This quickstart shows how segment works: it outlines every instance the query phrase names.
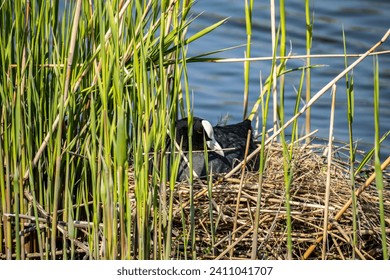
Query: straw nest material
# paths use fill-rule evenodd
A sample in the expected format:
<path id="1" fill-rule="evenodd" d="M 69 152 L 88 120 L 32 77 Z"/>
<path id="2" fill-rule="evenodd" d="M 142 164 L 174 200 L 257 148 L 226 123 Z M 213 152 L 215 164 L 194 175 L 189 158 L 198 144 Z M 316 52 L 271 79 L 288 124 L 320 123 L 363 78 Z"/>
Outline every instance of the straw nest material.
<path id="1" fill-rule="evenodd" d="M 261 199 L 257 242 L 254 253 L 257 259 L 302 259 L 304 255 L 309 259 L 322 259 L 322 240 L 324 225 L 324 212 L 327 171 L 326 157 L 317 152 L 320 150 L 306 147 L 297 148 L 292 159 L 293 173 L 290 191 L 292 256 L 288 256 L 286 201 L 283 154 L 280 146 L 274 144 L 268 151 L 265 171 L 261 189 Z M 193 186 L 194 219 L 195 223 L 195 244 L 196 257 L 200 259 L 250 259 L 253 250 L 254 224 L 259 184 L 259 173 L 246 173 L 240 187 L 240 173 L 234 178 L 215 180 L 210 190 L 206 182 L 195 182 Z M 326 259 L 382 259 L 382 250 L 378 193 L 374 182 L 357 197 L 356 234 L 354 247 L 354 227 L 352 205 L 347 209 L 340 219 L 335 220 L 335 216 L 351 198 L 352 193 L 347 165 L 341 161 L 332 160 L 330 173 L 329 222 L 331 227 L 328 232 L 325 252 Z M 174 198 L 172 241 L 174 248 L 172 258 L 182 258 L 191 256 L 191 241 L 184 243 L 190 239 L 190 187 L 186 182 L 175 185 Z M 390 248 L 390 204 L 389 177 L 385 173 L 384 209 L 385 213 L 386 245 Z M 356 188 L 362 185 L 374 170 L 365 170 L 356 179 Z M 311 254 L 305 255 L 310 245 L 312 250 Z M 208 198 L 211 190 L 211 200 Z"/>

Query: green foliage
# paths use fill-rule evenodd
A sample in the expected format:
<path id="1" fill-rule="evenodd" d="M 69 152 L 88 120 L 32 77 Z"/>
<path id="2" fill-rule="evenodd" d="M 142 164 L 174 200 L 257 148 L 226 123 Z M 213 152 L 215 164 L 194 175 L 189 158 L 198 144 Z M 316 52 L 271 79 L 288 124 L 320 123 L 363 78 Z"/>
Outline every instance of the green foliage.
<path id="1" fill-rule="evenodd" d="M 192 43 L 225 23 L 225 18 L 187 37 L 187 29 L 195 19 L 190 12 L 194 1 L 165 0 L 121 1 L 117 0 L 97 1 L 19 1 L 3 0 L 0 5 L 0 214 L 0 256 L 9 259 L 39 258 L 44 259 L 169 259 L 181 254 L 172 250 L 175 180 L 179 165 L 180 155 L 176 153 L 177 149 L 169 138 L 174 139 L 174 124 L 179 115 L 188 116 L 189 124 L 193 122 L 186 63 L 223 60 L 209 57 L 219 51 L 213 51 L 189 58 L 186 49 Z M 279 137 L 283 146 L 287 242 L 286 257 L 292 258 L 293 246 L 292 242 L 293 226 L 290 205 L 294 168 L 292 162 L 295 146 L 299 138 L 298 117 L 308 111 L 305 127 L 310 131 L 310 107 L 338 80 L 345 76 L 347 85 L 350 174 L 354 219 L 356 224 L 355 177 L 374 155 L 377 188 L 379 195 L 383 257 L 388 258 L 383 210 L 383 176 L 380 165 L 380 145 L 390 132 L 379 139 L 379 75 L 378 60 L 374 61 L 375 146 L 357 167 L 353 139 L 354 97 L 353 77 L 346 74 L 379 45 L 348 66 L 345 42 L 345 70 L 316 94 L 311 93 L 311 70 L 317 66 L 311 64 L 310 55 L 313 27 L 309 0 L 305 0 L 306 28 L 306 65 L 293 69 L 287 68 L 290 57 L 286 58 L 286 41 L 287 35 L 285 1 L 279 1 L 279 31 L 273 30 L 274 45 L 270 71 L 253 109 L 248 111 L 250 60 L 244 62 L 244 116 L 252 120 L 257 113 L 261 115 L 261 145 L 258 149 L 260 164 L 256 210 L 253 214 L 252 259 L 257 257 L 263 175 L 267 166 L 267 149 L 265 145 Z M 184 258 L 196 259 L 195 232 L 194 178 L 190 172 L 189 218 L 181 205 L 182 231 L 179 236 L 184 244 Z M 285 121 L 285 107 L 284 76 L 296 70 L 302 71 L 292 119 Z M 251 58 L 253 26 L 254 0 L 245 0 L 246 57 Z M 213 180 L 210 176 L 207 182 L 210 210 L 210 252 L 214 250 L 220 217 L 213 212 L 211 196 Z M 267 138 L 268 117 L 271 94 L 276 105 L 274 134 Z M 285 128 L 292 124 L 292 134 L 290 138 L 285 135 Z M 306 90 L 306 104 L 302 105 L 303 90 Z M 352 244 L 357 245 L 357 238 L 355 233 Z M 189 152 L 189 165 L 192 166 L 192 156 Z M 279 47 L 280 57 L 275 53 Z"/>
<path id="2" fill-rule="evenodd" d="M 27 213 L 31 218 L 29 222 L 37 227 L 37 246 L 41 258 L 75 259 L 81 253 L 91 259 L 170 258 L 170 243 L 162 244 L 152 254 L 151 231 L 160 236 L 171 235 L 172 205 L 171 200 L 169 218 L 162 215 L 152 215 L 152 209 L 158 213 L 157 201 L 161 193 L 160 185 L 167 180 L 167 155 L 157 153 L 168 148 L 167 135 L 174 133 L 173 125 L 179 109 L 189 106 L 178 101 L 188 88 L 183 86 L 187 45 L 215 29 L 225 21 L 220 21 L 188 38 L 185 32 L 192 21 L 190 11 L 193 1 L 93 1 L 56 1 L 5 1 L 1 3 L 0 65 L 1 127 L 0 154 L 1 202 L 1 213 L 15 213 L 15 223 L 9 219 L 0 229 L 2 242 L 0 249 L 9 258 L 30 258 L 24 250 L 24 237 L 15 233 L 25 230 L 25 224 L 19 215 Z M 128 167 L 134 170 L 135 200 L 130 199 Z M 173 155 L 171 170 L 177 170 L 177 156 Z M 47 222 L 43 228 L 37 217 L 47 217 Z M 87 248 L 79 241 L 81 236 L 87 236 Z M 86 221 L 84 228 L 75 225 L 75 221 Z"/>

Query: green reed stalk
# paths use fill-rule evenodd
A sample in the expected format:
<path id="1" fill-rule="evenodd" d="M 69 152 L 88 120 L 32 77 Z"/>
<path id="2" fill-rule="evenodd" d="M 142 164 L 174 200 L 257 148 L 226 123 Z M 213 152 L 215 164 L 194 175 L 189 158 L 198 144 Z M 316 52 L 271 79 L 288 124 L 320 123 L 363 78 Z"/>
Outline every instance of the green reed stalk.
<path id="1" fill-rule="evenodd" d="M 313 27 L 313 23 L 311 17 L 310 4 L 310 0 L 305 0 L 305 7 L 306 29 L 306 53 L 307 57 L 306 60 L 306 64 L 307 66 L 311 65 L 311 60 L 310 56 L 311 50 L 312 37 Z M 311 96 L 311 70 L 309 66 L 306 70 L 306 103 L 310 102 Z M 308 108 L 306 112 L 306 134 L 309 134 L 311 131 L 311 108 Z M 307 144 L 309 140 L 310 142 L 310 138 L 307 138 Z"/>
<path id="2" fill-rule="evenodd" d="M 209 168 L 209 162 L 207 150 L 208 148 L 206 143 L 206 139 L 204 139 L 204 147 L 205 169 L 207 176 L 207 191 L 209 207 L 210 230 L 211 241 L 210 248 L 212 252 L 213 257 L 214 255 L 214 246 L 216 237 L 215 233 L 214 216 L 213 211 L 212 194 L 213 180 L 212 176 L 213 174 L 213 170 Z"/>
<path id="3" fill-rule="evenodd" d="M 347 72 L 345 76 L 346 83 L 347 105 L 347 118 L 348 122 L 349 144 L 349 161 L 350 183 L 352 202 L 353 224 L 353 240 L 352 245 L 357 247 L 357 200 L 355 192 L 355 171 L 354 173 L 355 156 L 356 152 L 355 151 L 353 139 L 353 130 L 354 108 L 354 83 L 353 76 L 352 73 L 351 78 Z M 348 60 L 346 54 L 347 54 L 346 39 L 344 31 L 343 33 L 343 40 L 344 52 L 345 56 L 344 61 L 345 68 L 349 67 L 348 66 Z M 355 250 L 352 250 L 352 257 L 355 258 Z"/>
<path id="4" fill-rule="evenodd" d="M 169 206 L 167 223 L 167 227 L 166 238 L 167 238 L 165 246 L 165 253 L 162 257 L 167 260 L 170 259 L 171 254 L 172 234 L 173 212 L 174 187 L 176 182 L 176 177 L 178 172 L 180 161 L 180 156 L 176 154 L 176 158 L 174 152 L 172 158 L 171 170 L 170 185 Z M 185 224 L 183 222 L 183 233 L 185 229 Z"/>
<path id="5" fill-rule="evenodd" d="M 15 217 L 0 222 L 0 252 L 7 258 L 75 259 L 79 258 L 100 259 L 171 258 L 173 199 L 169 203 L 169 213 L 159 199 L 169 179 L 171 199 L 175 183 L 174 176 L 169 178 L 168 171 L 177 172 L 179 156 L 173 155 L 168 167 L 168 156 L 161 152 L 167 149 L 167 135 L 173 138 L 178 108 L 184 107 L 180 98 L 183 86 L 188 96 L 185 47 L 221 25 L 225 20 L 215 23 L 186 39 L 186 30 L 193 21 L 188 19 L 193 1 L 98 1 L 92 5 L 89 0 L 69 1 L 5 1 L 0 4 L 0 24 L 0 99 L 0 214 L 15 213 Z M 18 235 L 27 221 L 19 219 L 21 212 L 30 215 L 36 227 L 36 232 Z M 82 230 L 75 226 L 83 221 L 89 226 Z M 45 217 L 48 223 L 41 223 L 37 217 Z M 195 247 L 193 223 L 191 242 Z M 132 185 L 127 184 L 131 173 Z M 201 61 L 201 56 L 190 61 Z"/>
<path id="6" fill-rule="evenodd" d="M 374 55 L 374 63 L 373 67 L 374 71 L 374 117 L 375 139 L 375 149 L 374 151 L 375 155 L 374 159 L 375 165 L 375 170 L 376 176 L 375 178 L 379 201 L 379 210 L 381 233 L 382 246 L 383 260 L 389 260 L 388 249 L 386 229 L 385 215 L 384 210 L 384 199 L 383 194 L 384 190 L 383 175 L 381 167 L 380 158 L 380 136 L 379 138 L 380 128 L 379 122 L 380 110 L 379 99 L 380 93 L 379 70 L 379 66 L 378 57 Z"/>
<path id="7" fill-rule="evenodd" d="M 23 127 L 21 123 L 22 119 L 21 110 L 21 96 L 20 88 L 15 88 L 13 93 L 17 95 L 14 98 L 14 103 L 12 107 L 12 119 L 15 121 L 11 123 L 12 130 L 11 131 L 11 140 L 12 144 L 11 148 L 12 152 L 12 157 L 14 160 L 11 165 L 16 172 L 14 174 L 14 178 L 12 184 L 13 194 L 13 198 L 15 205 L 14 210 L 17 220 L 19 219 L 20 209 L 20 197 L 19 178 L 21 170 L 16 159 L 20 157 L 20 147 L 18 144 L 19 140 L 21 137 L 21 133 L 20 129 Z M 16 78 L 19 84 L 23 75 L 21 67 L 21 51 L 23 47 L 23 29 L 21 28 L 23 19 L 23 14 L 20 3 L 15 3 L 15 10 L 17 11 L 16 20 L 16 45 L 18 50 L 17 59 L 17 69 Z M 16 234 L 15 239 L 15 246 L 16 260 L 21 258 L 20 252 L 20 236 Z M 15 232 L 20 232 L 20 224 L 16 222 L 15 227 Z"/>
<path id="8" fill-rule="evenodd" d="M 295 99 L 296 100 L 295 103 L 294 110 L 293 114 L 296 115 L 299 111 L 300 106 L 301 102 L 301 98 L 304 84 L 305 74 L 305 70 L 303 67 L 302 71 L 301 76 L 299 83 L 299 86 L 297 91 L 297 95 Z M 293 143 L 299 138 L 298 123 L 298 119 L 296 119 L 293 121 L 292 128 L 292 132 L 290 150 L 289 152 L 291 156 L 292 155 L 294 146 Z"/>
<path id="9" fill-rule="evenodd" d="M 279 5 L 280 28 L 280 57 L 285 57 L 286 55 L 286 19 L 285 2 L 284 0 L 280 0 Z M 284 119 L 284 75 L 281 75 L 279 79 L 280 104 L 280 108 L 281 112 L 280 111 L 281 118 L 283 117 Z M 280 62 L 281 66 L 285 64 L 285 59 L 281 59 Z M 285 69 L 285 66 L 281 69 L 282 73 Z M 285 120 L 281 120 L 282 123 Z"/>
<path id="10" fill-rule="evenodd" d="M 30 76 L 27 87 L 31 93 L 31 102 L 29 102 L 28 125 L 31 128 L 28 134 L 29 142 L 28 146 L 30 150 L 29 155 L 30 162 L 28 166 L 29 171 L 33 169 L 33 165 L 30 160 L 34 157 L 37 145 L 43 142 L 44 137 L 43 132 L 46 129 L 45 122 L 48 118 L 51 126 L 52 116 L 50 113 L 51 107 L 48 101 L 41 92 L 54 92 L 54 88 L 53 83 L 46 81 L 45 78 L 53 72 L 47 68 L 40 69 L 36 64 L 29 63 L 29 71 L 30 75 L 35 75 L 34 79 Z M 56 10 L 55 4 L 50 5 L 46 2 L 38 13 L 38 4 L 32 0 L 30 13 L 31 22 L 38 22 L 36 29 L 30 29 L 31 42 L 31 56 L 36 63 L 43 64 L 51 61 L 54 57 L 50 57 L 47 61 L 46 55 L 49 51 L 49 44 L 44 43 L 49 33 L 50 26 L 57 26 L 57 19 L 50 17 L 51 12 Z M 49 177 L 43 170 L 48 169 L 48 159 L 44 160 L 38 160 L 38 172 L 30 174 L 28 185 L 34 199 L 32 207 L 34 216 L 36 220 L 37 235 L 40 258 L 45 259 L 49 258 L 48 252 L 45 248 L 45 242 L 47 245 L 47 236 L 44 232 L 46 230 L 41 230 L 38 221 L 38 205 L 47 205 L 44 203 L 45 191 L 45 177 Z M 56 100 L 56 94 L 48 94 L 55 105 Z M 48 184 L 52 181 L 48 179 Z"/>
<path id="11" fill-rule="evenodd" d="M 161 231 L 161 226 L 167 227 L 167 218 L 165 209 L 167 209 L 166 197 L 166 174 L 165 165 L 164 163 L 160 175 L 162 180 L 161 181 L 160 202 L 158 198 L 159 188 L 157 172 L 153 172 L 153 185 L 154 189 L 153 198 L 153 226 L 154 230 L 153 241 L 154 245 L 153 252 L 154 259 L 161 259 L 166 257 L 166 252 L 163 251 L 163 234 Z M 165 2 L 162 2 L 160 17 L 161 19 L 160 30 L 161 30 L 159 46 L 159 68 L 164 69 L 164 56 L 163 49 L 165 41 L 166 32 L 169 32 L 169 18 L 165 12 Z M 167 83 L 167 74 L 165 71 L 161 71 L 155 75 L 159 75 L 160 83 L 160 94 L 159 101 L 164 109 L 167 105 L 166 99 L 161 97 L 162 96 L 168 96 Z M 166 146 L 165 140 L 168 127 L 166 124 L 164 116 L 161 112 L 156 112 L 155 118 L 157 119 L 161 118 L 161 125 L 162 129 L 161 138 L 156 140 L 161 143 L 161 148 Z M 153 154 L 155 166 L 159 166 L 157 160 L 159 158 L 158 151 L 157 149 Z M 166 158 L 165 154 L 161 154 L 162 162 L 165 162 Z M 170 236 L 166 242 L 171 246 L 171 241 Z M 159 135 L 155 130 L 156 136 Z M 156 125 L 153 129 L 157 129 Z M 172 231 L 170 227 L 168 231 Z M 154 71 L 150 73 L 157 72 Z M 170 255 L 169 251 L 168 257 Z"/>
<path id="12" fill-rule="evenodd" d="M 52 259 L 56 259 L 56 244 L 57 222 L 57 216 L 59 200 L 61 179 L 61 172 L 62 154 L 61 150 L 62 146 L 62 131 L 63 122 L 60 122 L 57 132 L 55 154 L 55 179 L 54 186 L 53 209 L 53 216 L 51 232 L 51 245 Z M 65 102 L 67 99 L 68 93 L 70 86 L 70 82 L 72 70 L 73 60 L 73 56 L 75 48 L 77 32 L 81 9 L 81 0 L 78 0 L 74 13 L 74 19 L 71 35 L 69 50 L 67 58 L 67 66 L 65 74 L 65 79 L 63 91 L 61 98 L 60 96 L 59 113 L 59 118 L 64 119 Z"/>
<path id="13" fill-rule="evenodd" d="M 287 142 L 285 138 L 285 133 L 283 129 L 280 134 L 281 138 L 281 142 L 283 146 L 284 172 L 285 188 L 285 192 L 286 202 L 285 200 L 287 214 L 286 216 L 287 238 L 287 258 L 292 260 L 292 229 L 291 218 L 290 195 L 290 189 L 293 177 L 293 171 L 291 161 L 293 154 L 293 149 L 288 150 Z M 286 55 L 286 26 L 285 9 L 285 5 L 284 0 L 281 0 L 279 4 L 280 18 L 280 56 L 283 57 Z M 284 116 L 285 118 L 284 109 L 284 75 L 279 76 L 279 118 L 282 127 L 284 124 Z M 280 70 L 282 73 L 285 69 L 285 59 L 281 59 L 280 63 L 282 66 Z M 292 144 L 294 139 L 291 138 Z"/>
<path id="14" fill-rule="evenodd" d="M 190 186 L 190 229 L 189 236 L 191 244 L 191 257 L 196 260 L 195 241 L 195 215 L 194 196 L 193 181 L 194 183 L 193 168 L 192 142 L 193 128 L 193 111 L 190 102 L 191 98 L 189 90 L 187 73 L 186 68 L 186 63 L 183 59 L 183 72 L 185 84 L 184 83 L 184 88 L 186 100 L 186 114 L 188 118 L 188 136 L 189 142 L 188 140 L 189 149 L 188 153 L 189 171 L 189 175 L 188 182 Z"/>
<path id="15" fill-rule="evenodd" d="M 169 155 L 162 154 L 162 175 L 162 186 L 165 187 L 165 178 L 167 178 L 166 170 L 168 167 L 166 163 L 166 159 L 170 159 L 169 196 L 169 200 L 168 215 L 165 211 L 166 207 L 166 197 L 165 188 L 163 188 L 162 193 L 161 209 L 160 210 L 162 218 L 162 225 L 167 228 L 166 233 L 160 232 L 160 243 L 162 243 L 162 235 L 166 236 L 165 246 L 162 248 L 164 251 L 161 258 L 166 259 L 170 259 L 172 252 L 172 234 L 173 212 L 173 201 L 176 178 L 180 162 L 180 155 L 177 153 L 172 153 Z M 161 98 L 164 103 L 168 101 L 164 98 L 169 92 L 169 88 L 173 86 L 173 90 L 171 94 L 173 100 L 177 100 L 181 90 L 181 85 L 182 69 L 179 62 L 181 55 L 179 47 L 178 47 L 176 52 L 171 56 L 175 63 L 170 70 L 174 73 L 176 73 L 173 80 L 169 83 L 164 84 Z M 170 107 L 171 113 L 171 118 L 166 121 L 162 131 L 170 130 L 168 134 L 171 139 L 175 139 L 175 119 L 177 112 L 177 102 L 173 102 Z M 173 16 L 172 19 L 174 26 L 179 27 L 181 23 L 179 22 L 177 17 Z M 163 67 L 165 62 L 163 59 L 163 49 L 161 45 L 160 67 Z M 161 81 L 167 81 L 167 77 L 170 73 L 161 72 Z M 179 46 L 183 43 L 181 35 L 176 38 L 176 45 Z M 164 136 L 162 147 L 165 147 L 167 144 Z M 171 142 L 171 150 L 175 150 L 173 145 Z M 176 4 L 176 11 L 179 11 L 179 7 Z M 188 9 L 183 4 L 183 9 Z"/>
<path id="16" fill-rule="evenodd" d="M 247 38 L 245 58 L 250 58 L 251 56 L 251 48 L 252 26 L 252 14 L 254 2 L 254 0 L 245 0 L 245 8 L 246 30 Z M 244 94 L 243 115 L 243 119 L 247 118 L 248 103 L 249 89 L 250 64 L 251 63 L 247 59 L 244 63 Z"/>
<path id="17" fill-rule="evenodd" d="M 274 133 L 278 128 L 278 124 L 279 120 L 278 113 L 277 82 L 277 72 L 274 68 L 273 72 L 272 81 L 272 94 L 273 110 L 272 108 L 273 116 L 273 127 Z M 276 21 L 275 0 L 271 0 L 273 1 L 270 1 L 270 11 L 271 31 L 272 53 L 273 59 L 276 55 L 277 50 L 277 46 L 276 39 L 277 41 Z M 276 67 L 276 64 L 274 64 L 274 67 Z"/>
<path id="18" fill-rule="evenodd" d="M 1 217 L 6 211 L 6 203 L 5 188 L 5 184 L 6 180 L 5 179 L 4 168 L 0 168 L 0 190 L 1 194 L 4 194 L 0 196 L 1 202 L 0 213 Z M 4 158 L 4 152 L 1 144 L 0 147 L 0 166 L 5 166 Z M 5 240 L 4 237 L 3 232 L 4 226 L 3 219 L 0 219 L 0 240 Z M 5 251 L 4 244 L 3 242 L 0 242 L 0 252 L 1 252 Z M 1 126 L 0 127 L 0 135 L 3 135 L 3 130 Z"/>
<path id="19" fill-rule="evenodd" d="M 258 242 L 258 233 L 260 213 L 261 201 L 262 191 L 263 175 L 265 170 L 266 162 L 266 156 L 265 145 L 262 144 L 259 155 L 260 159 L 259 166 L 259 179 L 257 195 L 257 199 L 255 216 L 254 220 L 252 242 L 251 259 L 256 259 L 258 250 L 257 246 Z M 271 72 L 265 84 L 265 101 L 264 99 L 264 95 L 259 96 L 259 102 L 261 103 L 262 121 L 261 143 L 264 143 L 265 143 L 266 139 L 267 121 L 268 115 L 269 105 L 271 94 L 271 89 L 273 82 L 273 71 L 278 69 L 273 65 L 276 63 L 275 54 L 274 52 L 274 57 L 271 68 Z M 253 116 L 253 110 L 251 114 Z"/>

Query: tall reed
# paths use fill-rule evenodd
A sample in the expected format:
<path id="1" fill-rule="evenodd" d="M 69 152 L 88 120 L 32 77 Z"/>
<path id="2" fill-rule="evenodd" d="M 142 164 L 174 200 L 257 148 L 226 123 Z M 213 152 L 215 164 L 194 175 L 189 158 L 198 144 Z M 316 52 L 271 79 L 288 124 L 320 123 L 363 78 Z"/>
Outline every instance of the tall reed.
<path id="1" fill-rule="evenodd" d="M 311 56 L 310 58 L 311 52 L 312 39 L 313 31 L 313 22 L 311 18 L 310 1 L 311 0 L 305 0 L 305 8 L 306 30 L 306 56 L 307 54 L 306 62 L 306 66 L 311 65 Z M 311 98 L 311 69 L 307 67 L 306 72 L 306 103 L 307 101 L 308 103 Z M 306 112 L 306 116 L 305 129 L 307 135 L 311 132 L 311 110 L 309 107 Z M 307 138 L 307 142 L 311 139 Z"/>
<path id="2" fill-rule="evenodd" d="M 350 171 L 349 171 L 351 191 L 352 201 L 353 225 L 354 233 L 353 231 L 352 245 L 355 246 L 357 245 L 357 232 L 356 234 L 357 226 L 357 202 L 355 192 L 355 171 L 354 173 L 356 154 L 354 144 L 353 130 L 354 112 L 354 82 L 353 75 L 347 73 L 345 76 L 346 87 L 347 103 L 347 117 L 348 123 L 349 145 L 349 163 Z M 344 54 L 347 55 L 347 50 L 345 33 L 343 31 L 343 38 Z M 345 67 L 349 66 L 348 65 L 348 59 L 345 55 L 344 62 Z M 355 250 L 352 251 L 352 257 L 356 256 L 355 255 Z"/>
<path id="3" fill-rule="evenodd" d="M 246 46 L 245 57 L 250 58 L 251 56 L 252 33 L 252 16 L 253 10 L 254 0 L 245 0 L 245 13 L 246 31 L 247 39 Z M 250 62 L 245 60 L 244 65 L 244 93 L 243 102 L 244 100 L 243 109 L 243 119 L 247 118 L 248 104 L 249 92 L 249 88 L 250 66 Z"/>
<path id="4" fill-rule="evenodd" d="M 175 257 L 198 259 L 194 194 L 195 176 L 190 172 L 189 218 L 185 214 L 183 204 L 176 211 L 181 212 L 182 226 L 179 237 L 184 245 L 183 253 L 173 246 L 174 195 L 180 156 L 175 142 L 175 119 L 188 115 L 190 147 L 189 165 L 192 165 L 191 142 L 193 115 L 192 95 L 188 81 L 187 63 L 205 61 L 205 54 L 190 58 L 186 57 L 189 45 L 227 21 L 221 20 L 188 37 L 187 31 L 194 19 L 190 13 L 194 1 L 167 0 L 163 1 L 150 0 L 66 1 L 16 1 L 4 0 L 0 6 L 0 181 L 0 256 L 7 259 L 167 259 Z M 356 168 L 353 130 L 354 104 L 353 76 L 347 74 L 388 38 L 389 32 L 377 44 L 350 64 L 347 60 L 346 40 L 344 36 L 345 69 L 314 95 L 311 91 L 311 57 L 312 23 L 309 1 L 305 1 L 306 29 L 306 65 L 295 69 L 288 68 L 288 61 L 295 58 L 285 52 L 287 34 L 285 1 L 273 1 L 273 10 L 279 4 L 280 28 L 276 28 L 276 13 L 272 15 L 274 22 L 271 67 L 255 105 L 248 116 L 249 75 L 253 35 L 256 31 L 253 25 L 254 0 L 245 0 L 247 42 L 244 69 L 244 117 L 251 119 L 259 110 L 261 117 L 261 144 L 257 149 L 260 162 L 256 207 L 252 220 L 252 239 L 251 258 L 258 258 L 259 225 L 261 217 L 263 178 L 267 165 L 267 145 L 279 136 L 283 149 L 287 241 L 286 258 L 294 259 L 293 226 L 290 205 L 294 168 L 295 145 L 299 137 L 298 120 L 315 103 L 342 78 L 346 78 L 351 194 L 353 211 L 354 229 L 353 245 L 357 247 L 357 196 L 355 175 L 374 157 L 380 214 L 383 258 L 388 259 L 383 196 L 384 188 L 380 162 L 380 145 L 389 134 L 379 137 L 379 74 L 378 59 L 374 60 L 374 115 L 375 142 L 373 148 Z M 285 120 L 285 106 L 284 77 L 293 71 L 301 71 L 292 119 Z M 212 209 L 212 177 L 209 175 L 205 192 L 209 195 L 210 245 L 208 249 L 214 253 L 219 219 Z M 274 113 L 280 120 L 272 135 L 267 135 L 270 99 L 274 92 Z M 235 240 L 218 258 L 229 252 L 233 255 L 233 247 L 241 241 L 233 235 Z M 302 90 L 306 90 L 306 104 L 301 104 Z M 289 139 L 284 132 L 292 124 L 292 134 Z M 313 244 L 302 257 L 307 258 L 314 249 Z M 242 167 L 238 165 L 226 178 Z M 310 130 L 310 123 L 306 122 L 306 129 Z M 335 217 L 341 218 L 344 210 Z"/>
<path id="5" fill-rule="evenodd" d="M 74 259 L 80 257 L 94 259 L 171 258 L 170 243 L 172 215 L 172 200 L 167 215 L 160 202 L 165 193 L 167 170 L 177 168 L 177 156 L 158 152 L 168 149 L 167 136 L 173 136 L 173 127 L 180 107 L 184 107 L 180 100 L 183 93 L 189 95 L 186 73 L 186 49 L 188 45 L 219 26 L 223 20 L 188 37 L 186 31 L 192 20 L 190 10 L 194 1 L 120 1 L 116 0 L 91 2 L 86 0 L 70 1 L 4 1 L 1 5 L 0 75 L 1 117 L 0 164 L 1 215 L 15 213 L 14 218 L 4 219 L 0 226 L 1 238 L 0 251 L 8 258 Z M 134 200 L 128 186 L 129 174 L 135 178 Z M 42 225 L 39 217 L 45 217 L 48 222 Z M 28 214 L 23 220 L 21 214 Z"/>
<path id="6" fill-rule="evenodd" d="M 384 201 L 383 192 L 385 191 L 384 187 L 383 174 L 381 167 L 380 156 L 380 139 L 379 135 L 380 129 L 379 123 L 380 113 L 380 109 L 379 100 L 380 94 L 379 71 L 379 66 L 378 57 L 374 56 L 373 70 L 374 74 L 373 82 L 374 84 L 374 121 L 375 135 L 374 162 L 376 177 L 375 176 L 376 187 L 378 192 L 379 208 L 380 226 L 382 245 L 382 252 L 384 261 L 389 259 L 388 252 L 388 248 L 386 230 L 386 226 L 384 208 Z"/>

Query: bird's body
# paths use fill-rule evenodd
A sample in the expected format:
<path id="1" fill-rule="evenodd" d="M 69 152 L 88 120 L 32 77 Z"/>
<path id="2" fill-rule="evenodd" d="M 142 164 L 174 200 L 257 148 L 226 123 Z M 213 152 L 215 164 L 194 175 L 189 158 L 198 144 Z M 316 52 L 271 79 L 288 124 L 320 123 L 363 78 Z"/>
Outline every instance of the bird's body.
<path id="1" fill-rule="evenodd" d="M 251 124 L 250 119 L 236 124 L 212 127 L 208 121 L 193 117 L 192 153 L 193 169 L 200 178 L 207 176 L 206 171 L 205 153 L 204 149 L 205 145 L 204 141 L 206 141 L 208 148 L 207 154 L 208 160 L 208 169 L 210 173 L 215 174 L 227 173 L 244 159 L 248 134 L 250 138 L 248 150 L 248 155 L 257 148 L 252 139 Z M 189 141 L 188 140 L 188 120 L 187 118 L 176 121 L 176 143 L 181 144 L 184 155 L 188 158 Z M 187 180 L 189 176 L 189 166 L 185 160 L 181 159 L 177 177 L 177 181 Z M 258 160 L 247 163 L 251 170 L 258 170 Z"/>
<path id="2" fill-rule="evenodd" d="M 228 172 L 231 169 L 244 159 L 247 141 L 248 133 L 250 138 L 249 140 L 248 155 L 257 148 L 253 141 L 252 136 L 252 129 L 250 120 L 245 120 L 245 121 L 235 124 L 223 126 L 214 126 L 214 133 L 216 141 L 221 145 L 224 151 L 225 157 L 228 161 L 230 166 Z"/>

